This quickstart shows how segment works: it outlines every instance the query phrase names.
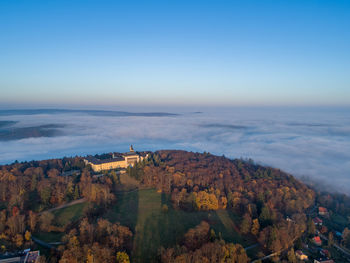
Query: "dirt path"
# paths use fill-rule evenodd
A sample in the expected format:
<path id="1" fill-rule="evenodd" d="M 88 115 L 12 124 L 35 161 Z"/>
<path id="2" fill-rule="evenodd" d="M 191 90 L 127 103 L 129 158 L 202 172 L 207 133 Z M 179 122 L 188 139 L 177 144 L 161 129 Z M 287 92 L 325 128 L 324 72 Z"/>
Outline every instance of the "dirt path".
<path id="1" fill-rule="evenodd" d="M 246 251 L 253 248 L 257 247 L 261 244 L 257 243 L 255 244 L 254 244 L 250 246 L 244 248 Z"/>
<path id="2" fill-rule="evenodd" d="M 54 249 L 56 248 L 52 245 L 46 242 L 34 237 L 33 235 L 32 237 L 31 237 L 34 242 L 46 248 L 50 249 L 54 248 Z"/>

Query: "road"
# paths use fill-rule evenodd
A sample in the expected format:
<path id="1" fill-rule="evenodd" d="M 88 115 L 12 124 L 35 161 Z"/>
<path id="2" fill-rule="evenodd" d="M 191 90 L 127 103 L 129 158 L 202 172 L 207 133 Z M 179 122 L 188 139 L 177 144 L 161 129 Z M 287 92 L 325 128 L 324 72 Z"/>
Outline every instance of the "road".
<path id="1" fill-rule="evenodd" d="M 1 261 L 0 259 L 1 263 L 14 263 L 21 262 L 21 257 L 13 257 L 11 258 L 5 259 L 1 259 Z"/>
<path id="2" fill-rule="evenodd" d="M 350 252 L 346 249 L 342 247 L 334 242 L 333 241 L 333 246 L 342 252 L 349 257 L 350 257 Z M 318 231 L 318 235 L 323 239 L 327 241 L 328 241 L 328 238 L 319 232 Z"/>

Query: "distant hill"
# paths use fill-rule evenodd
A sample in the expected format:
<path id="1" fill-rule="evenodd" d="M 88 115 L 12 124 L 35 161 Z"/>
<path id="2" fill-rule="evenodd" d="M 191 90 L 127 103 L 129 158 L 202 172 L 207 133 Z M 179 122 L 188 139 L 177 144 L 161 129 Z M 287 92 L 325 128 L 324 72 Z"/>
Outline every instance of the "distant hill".
<path id="1" fill-rule="evenodd" d="M 44 137 L 53 137 L 63 135 L 63 133 L 60 129 L 64 127 L 65 127 L 65 125 L 57 124 L 51 124 L 35 126 L 25 127 L 12 127 L 8 124 L 3 128 L 0 127 L 0 141 L 6 141 L 23 139 L 27 138 Z M 9 122 L 10 124 L 14 124 L 16 122 Z"/>
<path id="2" fill-rule="evenodd" d="M 121 117 L 137 116 L 150 117 L 158 117 L 175 116 L 180 115 L 175 113 L 157 112 L 134 112 L 118 111 L 96 110 L 85 110 L 63 109 L 21 109 L 19 110 L 0 110 L 0 116 L 24 115 L 28 115 L 51 114 L 77 114 L 75 113 L 84 114 L 95 116 L 100 116 Z"/>
<path id="3" fill-rule="evenodd" d="M 18 122 L 14 121 L 0 121 L 0 128 L 10 126 Z"/>

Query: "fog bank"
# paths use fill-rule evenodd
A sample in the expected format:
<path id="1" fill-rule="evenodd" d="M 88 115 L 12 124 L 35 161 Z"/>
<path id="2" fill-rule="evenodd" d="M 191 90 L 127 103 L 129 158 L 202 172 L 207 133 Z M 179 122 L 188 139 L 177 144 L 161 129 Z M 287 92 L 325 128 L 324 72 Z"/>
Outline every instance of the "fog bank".
<path id="1" fill-rule="evenodd" d="M 107 114 L 95 113 L 87 114 L 82 111 L 65 111 L 57 112 L 41 111 L 30 114 L 21 111 L 0 113 L 0 133 L 7 138 L 11 138 L 11 134 L 17 134 L 14 138 L 0 141 L 0 164 L 37 159 L 58 158 L 66 156 L 84 155 L 115 151 L 125 152 L 132 143 L 136 150 L 181 149 L 201 152 L 206 151 L 218 155 L 224 155 L 231 158 L 251 158 L 259 163 L 280 168 L 297 176 L 307 176 L 333 186 L 337 190 L 350 194 L 350 109 L 300 108 L 226 108 L 224 109 L 201 109 L 197 111 L 174 109 L 169 114 L 165 111 L 160 113 L 133 113 L 129 110 L 118 114 L 112 113 Z M 45 132 L 35 133 L 35 127 L 55 129 L 49 133 Z M 32 130 L 24 136 L 19 136 L 17 131 L 28 131 L 28 126 Z"/>

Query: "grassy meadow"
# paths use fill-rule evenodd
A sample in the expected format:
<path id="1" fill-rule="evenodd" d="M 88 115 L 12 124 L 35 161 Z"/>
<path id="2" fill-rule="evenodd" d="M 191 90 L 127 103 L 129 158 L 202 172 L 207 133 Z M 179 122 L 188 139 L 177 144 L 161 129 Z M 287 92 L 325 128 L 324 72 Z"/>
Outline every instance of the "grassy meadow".
<path id="1" fill-rule="evenodd" d="M 237 226 L 239 219 L 234 213 L 226 210 L 211 211 L 189 212 L 172 209 L 168 196 L 153 189 L 144 189 L 119 195 L 117 204 L 104 216 L 112 222 L 118 222 L 131 228 L 135 234 L 134 239 L 134 251 L 132 256 L 133 262 L 149 262 L 157 254 L 159 246 L 168 247 L 173 246 L 181 241 L 188 229 L 196 226 L 203 220 L 207 220 L 215 231 L 217 235 L 221 235 L 223 239 L 229 242 L 239 243 L 244 246 L 248 246 L 255 243 L 254 239 L 246 238 L 240 235 L 237 231 Z M 169 208 L 168 212 L 163 212 L 161 208 L 163 204 L 167 204 Z"/>
<path id="2" fill-rule="evenodd" d="M 59 226 L 64 226 L 69 223 L 78 219 L 83 215 L 84 208 L 86 207 L 88 203 L 84 202 L 60 209 L 54 211 L 51 213 L 55 216 L 53 224 Z"/>

